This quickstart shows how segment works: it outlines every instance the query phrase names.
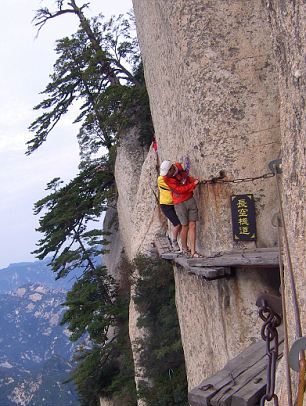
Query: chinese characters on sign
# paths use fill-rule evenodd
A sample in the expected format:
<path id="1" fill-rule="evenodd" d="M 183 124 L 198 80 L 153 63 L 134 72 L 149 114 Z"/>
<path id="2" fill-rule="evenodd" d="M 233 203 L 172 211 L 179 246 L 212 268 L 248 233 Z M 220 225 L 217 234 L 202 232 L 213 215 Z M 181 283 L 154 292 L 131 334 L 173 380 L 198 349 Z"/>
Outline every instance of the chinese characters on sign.
<path id="1" fill-rule="evenodd" d="M 255 207 L 254 198 L 252 194 L 248 194 L 246 195 L 233 195 L 231 198 L 232 224 L 233 232 L 233 237 L 235 241 L 256 241 L 256 230 Z"/>

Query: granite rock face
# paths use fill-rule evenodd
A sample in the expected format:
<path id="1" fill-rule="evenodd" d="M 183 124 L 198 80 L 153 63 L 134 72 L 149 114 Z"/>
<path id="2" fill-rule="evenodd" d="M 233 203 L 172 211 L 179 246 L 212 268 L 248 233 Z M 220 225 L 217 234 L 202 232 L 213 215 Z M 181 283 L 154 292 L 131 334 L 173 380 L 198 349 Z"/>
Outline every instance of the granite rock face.
<path id="1" fill-rule="evenodd" d="M 149 152 L 142 146 L 138 139 L 138 135 L 136 130 L 132 131 L 123 137 L 118 148 L 115 169 L 116 182 L 118 193 L 118 204 L 117 202 L 120 235 L 128 258 L 130 261 L 140 252 L 149 254 L 151 249 L 155 234 L 159 231 L 161 226 L 156 191 L 157 174 L 156 165 L 156 157 L 153 149 Z"/>
<path id="2" fill-rule="evenodd" d="M 123 137 L 118 148 L 115 169 L 115 174 L 118 193 L 118 201 L 117 203 L 120 237 L 123 244 L 127 260 L 131 262 L 139 254 L 152 255 L 153 246 L 152 244 L 156 235 L 165 231 L 164 227 L 165 223 L 161 216 L 157 199 L 157 158 L 153 150 L 148 151 L 142 147 L 138 139 L 138 135 L 136 129 Z M 138 310 L 133 300 L 133 287 L 132 287 L 129 317 L 129 331 L 134 360 L 136 388 L 138 385 L 139 381 L 146 381 L 146 372 L 140 362 L 140 352 L 138 341 L 146 337 L 148 333 L 146 330 L 137 326 L 137 322 L 139 315 Z M 132 278 L 137 278 L 137 271 L 135 271 Z M 138 403 L 141 406 L 143 403 L 140 399 Z"/>
<path id="3" fill-rule="evenodd" d="M 259 0 L 253 2 L 237 1 L 233 2 L 196 0 L 190 1 L 135 1 L 134 5 L 139 39 L 144 61 L 146 79 L 161 159 L 179 160 L 182 155 L 189 155 L 192 165 L 191 171 L 194 176 L 205 179 L 218 175 L 220 170 L 224 170 L 230 179 L 258 176 L 268 172 L 268 162 L 278 156 L 280 149 L 280 139 L 278 93 L 272 55 L 272 47 L 266 9 Z M 229 195 L 242 192 L 254 193 L 258 210 L 257 220 L 259 237 L 258 246 L 276 245 L 276 234 L 267 221 L 274 203 L 275 190 L 273 180 L 246 184 L 208 188 L 202 185 L 199 189 L 197 198 L 200 208 L 199 247 L 205 254 L 232 246 L 230 238 Z"/>
<path id="4" fill-rule="evenodd" d="M 280 131 L 277 81 L 272 54 L 272 45 L 267 11 L 260 0 L 251 2 L 239 1 L 231 2 L 194 0 L 190 1 L 176 0 L 169 2 L 157 0 L 142 1 L 134 0 L 134 8 L 154 123 L 161 159 L 179 160 L 181 156 L 188 155 L 191 161 L 191 174 L 202 179 L 208 179 L 223 170 L 229 179 L 256 177 L 269 172 L 268 162 L 278 157 L 280 149 Z M 176 273 L 176 297 L 190 388 L 200 383 L 202 379 L 222 368 L 226 362 L 259 336 L 260 325 L 255 304 L 256 297 L 261 291 L 275 292 L 278 288 L 277 283 L 269 283 L 266 270 L 258 271 L 240 270 L 232 280 L 205 282 L 178 269 Z M 257 247 L 275 246 L 277 242 L 276 230 L 271 225 L 272 214 L 276 211 L 275 184 L 273 179 L 260 179 L 253 182 L 234 184 L 201 185 L 195 193 L 200 215 L 197 233 L 198 249 L 202 254 L 211 255 L 217 252 L 245 247 L 252 248 L 254 243 L 236 244 L 232 238 L 230 202 L 230 195 L 252 193 L 256 202 L 258 236 Z"/>
<path id="5" fill-rule="evenodd" d="M 301 0 L 296 2 L 255 0 L 251 2 L 214 0 L 133 0 L 138 36 L 144 62 L 144 67 L 160 160 L 167 159 L 177 161 L 187 154 L 191 161 L 191 174 L 204 180 L 218 175 L 221 170 L 226 172 L 227 180 L 257 177 L 269 172 L 268 162 L 283 156 L 282 194 L 292 251 L 303 328 L 305 329 L 305 294 L 303 287 L 305 276 L 305 219 L 304 212 L 305 160 L 303 147 L 305 140 L 305 100 L 305 68 L 302 55 L 306 37 L 302 22 L 306 12 Z M 239 269 L 231 279 L 207 281 L 186 273 L 183 268 L 175 268 L 176 299 L 187 369 L 189 388 L 193 388 L 205 378 L 222 368 L 226 362 L 259 337 L 261 324 L 255 304 L 257 295 L 262 292 L 279 293 L 278 272 L 265 269 Z M 115 174 L 118 191 L 118 216 L 121 250 L 130 262 L 139 253 L 152 254 L 152 243 L 156 234 L 165 231 L 165 221 L 158 208 L 156 197 L 157 160 L 154 151 L 146 151 L 139 143 L 136 130 L 132 130 L 122 138 L 118 151 Z M 230 199 L 233 194 L 253 194 L 255 199 L 257 231 L 256 247 L 275 247 L 278 243 L 277 230 L 270 221 L 279 208 L 275 178 L 261 179 L 239 183 L 201 184 L 194 193 L 200 211 L 197 232 L 197 249 L 204 255 L 245 248 L 255 248 L 255 243 L 234 242 L 232 237 Z M 138 312 L 132 299 L 130 306 L 130 335 L 134 354 L 136 383 L 146 375 L 139 362 L 137 339 L 145 336 L 146 332 L 137 327 Z M 290 287 L 287 279 L 286 295 L 290 297 Z M 289 306 L 289 317 L 292 321 L 293 309 Z M 290 326 L 294 332 L 294 322 Z"/>
<path id="6" fill-rule="evenodd" d="M 280 179 L 284 212 L 293 268 L 295 276 L 302 324 L 305 329 L 306 323 L 306 305 L 305 282 L 306 275 L 305 260 L 306 252 L 305 237 L 306 233 L 305 220 L 305 197 L 306 173 L 305 161 L 306 119 L 305 110 L 306 76 L 305 54 L 306 50 L 306 31 L 305 27 L 306 17 L 306 4 L 302 1 L 292 2 L 271 2 L 269 12 L 271 20 L 274 56 L 277 61 L 278 85 L 282 103 L 280 107 L 283 167 L 283 173 Z M 292 324 L 292 331 L 296 330 Z"/>
<path id="7" fill-rule="evenodd" d="M 280 190 L 283 207 L 294 281 L 296 286 L 297 306 L 299 313 L 300 323 L 296 323 L 298 319 L 297 312 L 294 308 L 293 292 L 289 265 L 290 261 L 287 253 L 284 258 L 285 272 L 285 294 L 288 317 L 289 347 L 300 334 L 305 336 L 306 326 L 306 296 L 305 289 L 306 271 L 305 262 L 306 254 L 305 191 L 306 181 L 305 154 L 306 124 L 305 105 L 306 83 L 306 65 L 305 61 L 306 43 L 306 3 L 301 0 L 296 2 L 282 1 L 269 1 L 268 6 L 271 28 L 271 36 L 273 40 L 273 52 L 276 63 L 278 76 L 278 85 L 281 102 L 280 106 L 283 173 L 280 177 Z M 280 404 L 284 405 L 288 404 L 285 374 L 280 372 L 279 380 L 281 387 L 281 395 Z M 282 235 L 284 236 L 284 227 L 282 227 Z M 292 377 L 297 378 L 294 372 Z M 306 405 L 306 397 L 303 404 Z"/>
<path id="8" fill-rule="evenodd" d="M 103 223 L 103 231 L 108 234 L 104 237 L 107 242 L 105 246 L 106 251 L 103 256 L 104 262 L 109 274 L 120 284 L 122 271 L 121 273 L 122 264 L 126 258 L 125 256 L 124 249 L 119 230 L 119 225 L 117 209 L 115 201 L 106 211 L 105 216 Z"/>

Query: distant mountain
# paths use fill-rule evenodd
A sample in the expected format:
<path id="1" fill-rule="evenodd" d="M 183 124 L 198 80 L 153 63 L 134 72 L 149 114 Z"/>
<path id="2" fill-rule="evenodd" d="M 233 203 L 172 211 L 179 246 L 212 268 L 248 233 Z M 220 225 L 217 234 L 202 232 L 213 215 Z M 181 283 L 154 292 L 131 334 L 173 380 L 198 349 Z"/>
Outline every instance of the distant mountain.
<path id="1" fill-rule="evenodd" d="M 66 290 L 71 288 L 77 276 L 81 276 L 82 270 L 78 270 L 64 278 L 55 281 L 55 275 L 49 266 L 46 265 L 51 261 L 49 260 L 43 260 L 43 261 L 12 263 L 6 268 L 0 269 L 0 293 L 7 293 L 16 289 L 19 287 L 28 283 L 38 283 L 53 288 L 62 288 Z"/>
<path id="2" fill-rule="evenodd" d="M 63 327 L 59 325 L 64 310 L 61 305 L 66 300 L 66 291 L 57 289 L 51 289 L 38 284 L 30 284 L 19 288 L 10 294 L 4 294 L 0 295 L 0 368 L 3 361 L 7 360 L 14 365 L 17 363 L 20 367 L 28 368 L 33 366 L 52 357 L 55 354 L 69 360 L 73 351 L 73 343 L 69 341 L 69 334 Z"/>
<path id="3" fill-rule="evenodd" d="M 61 304 L 65 301 L 66 291 L 62 289 L 54 289 L 37 283 L 22 286 L 7 294 L 0 294 L 0 406 L 18 405 L 25 406 L 43 405 L 54 406 L 79 405 L 76 394 L 71 383 L 63 386 L 62 381 L 68 378 L 71 367 L 70 361 L 76 344 L 69 341 L 69 332 L 59 324 L 64 310 Z"/>
<path id="4" fill-rule="evenodd" d="M 14 406 L 18 405 L 23 406 L 69 406 L 79 406 L 79 402 L 74 388 L 72 383 L 67 384 L 63 383 L 68 378 L 71 368 L 71 364 L 57 356 L 54 356 L 44 363 L 38 365 L 36 369 L 28 370 L 18 370 L 14 367 L 8 371 L 4 371 L 0 369 L 0 406 Z"/>
<path id="5" fill-rule="evenodd" d="M 78 406 L 77 394 L 72 383 L 62 384 L 68 378 L 72 367 L 71 360 L 76 344 L 69 341 L 69 333 L 67 329 L 59 324 L 65 309 L 60 305 L 65 302 L 67 290 L 71 288 L 77 277 L 82 274 L 82 269 L 77 270 L 63 279 L 55 280 L 55 276 L 48 264 L 49 260 L 42 261 L 15 263 L 11 264 L 6 268 L 0 270 L 0 406 L 10 406 L 14 405 L 27 406 Z M 99 258 L 94 262 L 99 263 L 103 262 Z"/>

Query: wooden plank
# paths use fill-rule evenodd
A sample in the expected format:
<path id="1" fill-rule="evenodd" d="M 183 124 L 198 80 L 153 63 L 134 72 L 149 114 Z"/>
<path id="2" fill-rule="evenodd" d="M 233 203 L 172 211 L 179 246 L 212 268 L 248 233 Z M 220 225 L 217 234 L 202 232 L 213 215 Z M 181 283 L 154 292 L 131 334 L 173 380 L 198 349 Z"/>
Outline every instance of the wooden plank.
<path id="1" fill-rule="evenodd" d="M 189 393 L 189 401 L 192 406 L 223 406 L 236 405 L 233 401 L 233 397 L 237 398 L 237 406 L 252 406 L 256 405 L 257 399 L 262 396 L 265 387 L 266 381 L 265 377 L 267 362 L 265 351 L 266 347 L 265 341 L 258 341 L 248 347 L 236 357 L 229 361 L 221 371 L 206 379 Z M 283 336 L 283 329 L 279 328 L 280 357 L 282 356 Z"/>
<path id="2" fill-rule="evenodd" d="M 265 247 L 263 248 L 247 248 L 233 249 L 229 251 L 225 251 L 222 253 L 236 253 L 253 252 L 263 253 L 266 252 L 278 252 L 280 248 L 276 247 Z"/>
<path id="3" fill-rule="evenodd" d="M 225 366 L 224 369 L 229 371 L 233 377 L 236 377 L 243 371 L 244 365 L 248 365 L 248 367 L 252 367 L 254 365 L 262 359 L 266 357 L 266 343 L 262 340 L 252 344 L 237 356 L 229 361 Z M 281 346 L 284 340 L 280 330 L 279 335 L 279 345 Z M 271 349 L 274 349 L 273 345 L 271 345 Z"/>
<path id="4" fill-rule="evenodd" d="M 210 401 L 217 392 L 232 381 L 232 379 L 228 372 L 229 371 L 222 370 L 214 375 L 204 380 L 203 382 L 190 392 L 188 396 L 189 402 L 192 406 L 209 406 L 211 405 Z"/>
<path id="5" fill-rule="evenodd" d="M 266 378 L 267 360 L 267 356 L 265 356 L 263 364 L 256 364 L 257 372 L 256 376 L 252 377 L 251 373 L 256 370 L 254 368 L 243 375 L 243 382 L 239 382 L 241 387 L 234 391 L 232 395 L 232 404 L 239 406 L 250 406 L 254 405 L 259 404 L 261 398 L 264 394 L 266 389 Z M 282 359 L 284 343 L 283 338 L 279 345 L 279 354 L 278 361 L 281 357 Z"/>
<path id="6" fill-rule="evenodd" d="M 250 346 L 236 357 L 231 360 L 225 365 L 224 369 L 235 379 L 243 372 L 245 371 L 246 367 L 250 368 L 254 365 L 262 360 L 265 356 L 265 342 L 259 341 Z"/>
<path id="7" fill-rule="evenodd" d="M 264 368 L 262 372 L 256 376 L 253 380 L 249 382 L 241 388 L 235 393 L 233 394 L 232 399 L 232 403 L 236 406 L 250 406 L 255 405 L 260 403 L 260 400 L 265 393 L 266 389 L 266 368 Z"/>
<path id="8" fill-rule="evenodd" d="M 186 257 L 179 255 L 177 257 L 173 259 L 176 264 L 182 267 L 187 270 L 187 272 L 191 273 L 204 278 L 208 280 L 212 280 L 227 276 L 232 274 L 232 270 L 228 267 L 191 267 L 188 265 L 188 261 L 189 261 Z"/>
<path id="9" fill-rule="evenodd" d="M 175 260 L 174 262 L 180 266 L 188 270 L 190 269 L 190 267 L 187 262 L 187 258 L 184 256 L 178 256 Z"/>
<path id="10" fill-rule="evenodd" d="M 159 236 L 154 240 L 154 244 L 156 248 L 159 255 L 160 256 L 164 255 L 163 254 L 171 252 L 172 250 L 170 242 L 166 236 Z"/>
<path id="11" fill-rule="evenodd" d="M 222 388 L 211 400 L 211 406 L 227 406 L 232 404 L 232 400 L 233 394 L 239 390 L 247 385 L 251 381 L 257 378 L 258 374 L 265 373 L 267 363 L 265 357 L 264 357 L 251 367 L 245 364 L 244 367 L 244 371 L 240 375 L 236 377 L 232 384 L 225 388 Z M 265 386 L 265 382 L 263 379 L 262 386 L 258 388 L 262 393 L 262 390 Z M 249 403 L 248 399 L 246 405 L 250 405 L 253 403 Z"/>
<path id="12" fill-rule="evenodd" d="M 279 265 L 278 256 L 278 252 L 274 250 L 273 251 L 269 250 L 270 251 L 253 252 L 255 251 L 241 252 L 242 253 L 234 252 L 224 253 L 220 255 L 214 257 L 192 258 L 188 259 L 188 265 L 195 267 L 202 267 L 235 266 L 241 266 L 245 267 L 249 266 L 256 267 L 262 266 L 269 267 L 276 267 Z"/>
<path id="13" fill-rule="evenodd" d="M 231 273 L 231 269 L 228 267 L 207 267 L 203 268 L 199 267 L 190 267 L 188 272 L 195 274 L 204 278 L 208 280 L 212 280 L 232 274 Z"/>
<path id="14" fill-rule="evenodd" d="M 179 254 L 174 252 L 168 252 L 160 254 L 160 256 L 162 259 L 169 260 L 173 260 L 177 258 Z"/>
<path id="15" fill-rule="evenodd" d="M 209 398 L 205 403 L 205 400 L 203 398 L 203 391 L 197 388 L 195 388 L 192 390 L 193 391 L 188 393 L 188 400 L 190 405 L 195 406 L 209 406 Z"/>
<path id="16" fill-rule="evenodd" d="M 211 377 L 206 379 L 196 388 L 196 392 L 191 391 L 189 396 L 191 405 L 211 406 L 211 399 L 223 388 L 233 383 L 233 380 L 245 369 L 245 365 L 252 365 L 264 357 L 265 346 L 264 342 L 259 341 L 246 348 L 240 355 L 229 361 L 223 369 Z M 202 403 L 199 404 L 200 394 L 202 390 Z M 192 403 L 194 399 L 199 403 Z"/>

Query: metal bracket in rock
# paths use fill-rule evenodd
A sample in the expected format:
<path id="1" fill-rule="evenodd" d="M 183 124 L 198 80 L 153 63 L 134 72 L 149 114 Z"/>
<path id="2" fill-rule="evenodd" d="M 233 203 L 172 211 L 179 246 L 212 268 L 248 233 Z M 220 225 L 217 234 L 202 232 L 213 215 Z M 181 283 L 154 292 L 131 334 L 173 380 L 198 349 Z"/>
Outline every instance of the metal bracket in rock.
<path id="1" fill-rule="evenodd" d="M 300 352 L 305 351 L 306 351 L 306 337 L 299 337 L 293 344 L 289 352 L 288 359 L 290 367 L 294 370 L 298 372 L 300 367 L 299 364 L 299 356 Z"/>
<path id="2" fill-rule="evenodd" d="M 277 174 L 281 174 L 282 172 L 282 159 L 277 159 L 269 162 L 268 166 L 272 173 Z"/>

